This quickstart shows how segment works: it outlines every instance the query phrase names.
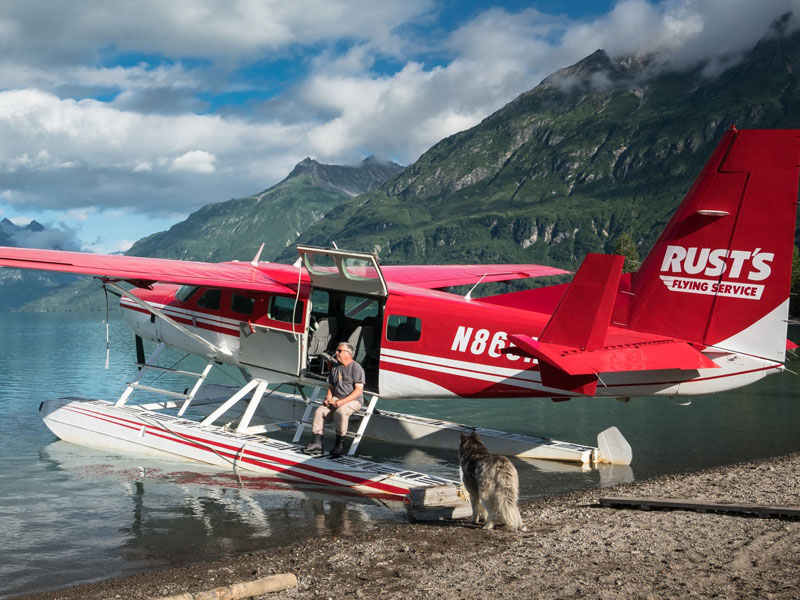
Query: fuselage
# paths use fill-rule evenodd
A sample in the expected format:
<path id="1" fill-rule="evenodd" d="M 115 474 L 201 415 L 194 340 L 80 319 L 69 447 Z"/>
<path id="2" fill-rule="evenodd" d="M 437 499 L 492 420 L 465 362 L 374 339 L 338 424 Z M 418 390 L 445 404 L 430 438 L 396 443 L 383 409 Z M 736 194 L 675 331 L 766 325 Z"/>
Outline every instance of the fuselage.
<path id="1" fill-rule="evenodd" d="M 122 315 L 138 336 L 251 371 L 252 375 L 272 382 L 308 379 L 322 373 L 315 330 L 323 320 L 336 325 L 329 343 L 351 338 L 358 346 L 357 357 L 368 372 L 368 387 L 386 398 L 459 398 L 548 397 L 564 400 L 581 394 L 543 386 L 537 360 L 514 349 L 508 335 L 523 333 L 537 339 L 552 315 L 484 302 L 448 293 L 395 285 L 386 299 L 302 286 L 296 296 L 230 289 L 159 285 L 134 291 L 138 297 L 216 347 L 216 352 L 125 297 L 121 301 Z M 783 369 L 783 364 L 713 347 L 702 350 L 719 368 L 690 370 L 622 371 L 598 374 L 597 396 L 615 397 L 706 394 L 740 387 Z M 606 347 L 630 347 L 632 338 L 641 343 L 647 335 L 611 325 L 606 335 Z"/>

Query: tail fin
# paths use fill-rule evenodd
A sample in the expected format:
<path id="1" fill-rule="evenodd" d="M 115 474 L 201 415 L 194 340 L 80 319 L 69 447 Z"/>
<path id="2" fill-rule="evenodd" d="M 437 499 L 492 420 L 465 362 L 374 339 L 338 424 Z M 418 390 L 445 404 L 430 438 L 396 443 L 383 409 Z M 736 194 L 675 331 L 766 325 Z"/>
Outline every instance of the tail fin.
<path id="1" fill-rule="evenodd" d="M 631 282 L 631 295 L 626 312 L 615 314 L 615 320 L 626 321 L 629 329 L 668 336 L 780 362 L 784 361 L 792 255 L 798 194 L 798 166 L 800 162 L 800 130 L 738 130 L 731 128 L 724 136 L 691 189 Z"/>
<path id="2" fill-rule="evenodd" d="M 538 359 L 543 384 L 548 387 L 593 396 L 597 385 L 597 378 L 593 369 L 581 369 L 577 372 L 563 361 L 563 354 L 597 350 L 603 347 L 611 316 L 624 258 L 620 256 L 589 253 L 571 283 L 567 288 L 541 335 L 535 340 L 526 335 L 515 334 L 508 337 L 514 344 Z"/>

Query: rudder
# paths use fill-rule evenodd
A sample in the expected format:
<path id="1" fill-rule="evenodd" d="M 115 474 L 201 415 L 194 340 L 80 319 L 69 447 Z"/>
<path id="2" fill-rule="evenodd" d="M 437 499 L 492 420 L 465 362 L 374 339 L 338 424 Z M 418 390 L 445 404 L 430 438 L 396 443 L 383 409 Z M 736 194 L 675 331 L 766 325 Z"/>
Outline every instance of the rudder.
<path id="1" fill-rule="evenodd" d="M 784 360 L 792 253 L 794 238 L 800 158 L 800 130 L 737 130 L 733 128 L 727 132 L 632 281 L 626 318 L 629 329 L 672 337 L 780 362 Z"/>

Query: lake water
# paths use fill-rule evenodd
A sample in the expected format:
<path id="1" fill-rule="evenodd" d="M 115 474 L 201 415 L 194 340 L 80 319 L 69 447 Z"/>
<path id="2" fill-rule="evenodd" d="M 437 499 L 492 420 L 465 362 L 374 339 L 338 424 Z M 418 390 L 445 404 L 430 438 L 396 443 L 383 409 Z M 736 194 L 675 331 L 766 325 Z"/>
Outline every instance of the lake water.
<path id="1" fill-rule="evenodd" d="M 0 337 L 4 359 L 0 363 L 0 528 L 5 534 L 0 550 L 0 598 L 127 574 L 149 568 L 281 545 L 309 536 L 349 532 L 405 520 L 403 512 L 372 501 L 293 489 L 272 478 L 245 477 L 184 462 L 167 462 L 111 454 L 59 442 L 42 423 L 37 408 L 43 399 L 67 395 L 115 399 L 135 374 L 133 336 L 121 320 L 112 313 L 110 369 L 105 369 L 105 327 L 99 314 L 60 315 L 0 313 Z M 690 406 L 676 406 L 668 399 L 633 399 L 626 404 L 613 400 L 585 399 L 556 404 L 547 400 L 386 401 L 385 408 L 511 431 L 594 445 L 598 431 L 617 425 L 633 447 L 634 461 L 631 467 L 587 471 L 554 463 L 517 461 L 523 497 L 528 498 L 800 451 L 800 377 L 785 373 L 740 390 L 694 399 Z M 364 442 L 361 454 L 458 479 L 456 453 L 400 449 Z M 237 373 L 233 371 L 218 374 L 218 383 L 233 383 Z"/>

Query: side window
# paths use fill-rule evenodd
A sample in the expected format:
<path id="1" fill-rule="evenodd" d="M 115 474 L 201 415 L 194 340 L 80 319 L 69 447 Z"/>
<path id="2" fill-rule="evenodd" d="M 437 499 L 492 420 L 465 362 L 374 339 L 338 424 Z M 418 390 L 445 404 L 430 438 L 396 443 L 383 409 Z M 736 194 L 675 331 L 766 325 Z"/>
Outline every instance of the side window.
<path id="1" fill-rule="evenodd" d="M 390 315 L 387 320 L 387 324 L 386 337 L 388 341 L 398 341 L 403 342 L 418 341 L 421 336 L 421 320 L 415 317 L 396 315 Z"/>
<path id="2" fill-rule="evenodd" d="M 199 288 L 196 286 L 182 285 L 176 292 L 175 297 L 179 302 L 184 303 L 191 299 L 194 294 Z"/>
<path id="3" fill-rule="evenodd" d="M 218 310 L 220 307 L 221 293 L 221 289 L 208 289 L 200 298 L 197 303 L 197 308 L 206 308 L 212 310 Z"/>
<path id="4" fill-rule="evenodd" d="M 284 322 L 291 323 L 294 315 L 294 323 L 301 323 L 303 318 L 304 304 L 299 300 L 295 309 L 295 297 L 271 296 L 268 315 L 271 319 Z"/>
<path id="5" fill-rule="evenodd" d="M 232 294 L 231 307 L 233 311 L 241 314 L 252 315 L 254 311 L 255 299 L 251 297 L 244 296 L 235 292 Z"/>
<path id="6" fill-rule="evenodd" d="M 330 315 L 330 295 L 328 291 L 318 289 L 314 289 L 311 298 L 313 314 L 318 315 L 326 316 Z"/>

